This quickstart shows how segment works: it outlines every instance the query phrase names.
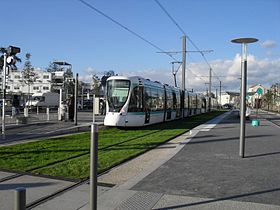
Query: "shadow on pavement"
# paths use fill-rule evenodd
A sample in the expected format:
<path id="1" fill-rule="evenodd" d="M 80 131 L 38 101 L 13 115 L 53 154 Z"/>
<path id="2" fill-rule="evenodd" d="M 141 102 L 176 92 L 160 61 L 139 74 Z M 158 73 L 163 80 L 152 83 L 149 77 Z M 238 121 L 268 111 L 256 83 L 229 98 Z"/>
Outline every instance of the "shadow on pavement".
<path id="1" fill-rule="evenodd" d="M 21 183 L 5 184 L 0 184 L 0 191 L 3 190 L 11 190 L 21 187 L 28 189 L 29 188 L 43 187 L 44 186 L 54 185 L 56 183 L 49 182 L 45 182 L 43 183 Z"/>
<path id="2" fill-rule="evenodd" d="M 181 208 L 194 206 L 199 205 L 208 204 L 212 203 L 217 202 L 228 200 L 231 200 L 239 198 L 243 198 L 245 197 L 257 195 L 267 193 L 275 192 L 280 191 L 280 188 L 273 188 L 275 189 L 271 189 L 260 191 L 255 192 L 240 194 L 241 195 L 236 195 L 220 198 L 203 201 L 196 202 L 187 204 L 183 204 L 174 206 L 170 206 L 162 208 L 158 208 L 155 210 L 162 210 L 173 209 L 177 209 Z"/>

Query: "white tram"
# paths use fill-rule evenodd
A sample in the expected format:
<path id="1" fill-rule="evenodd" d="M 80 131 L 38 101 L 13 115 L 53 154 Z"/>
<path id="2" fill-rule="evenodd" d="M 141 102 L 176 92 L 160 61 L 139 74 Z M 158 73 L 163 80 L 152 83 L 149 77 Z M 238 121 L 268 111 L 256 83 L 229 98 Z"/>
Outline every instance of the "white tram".
<path id="1" fill-rule="evenodd" d="M 178 88 L 176 88 L 146 79 L 136 76 L 131 77 L 119 76 L 113 76 L 108 79 L 106 85 L 106 115 L 104 121 L 104 126 L 131 127 L 138 127 L 172 120 L 206 112 L 208 110 L 206 106 L 207 102 L 205 97 L 201 95 L 186 91 L 185 93 Z"/>

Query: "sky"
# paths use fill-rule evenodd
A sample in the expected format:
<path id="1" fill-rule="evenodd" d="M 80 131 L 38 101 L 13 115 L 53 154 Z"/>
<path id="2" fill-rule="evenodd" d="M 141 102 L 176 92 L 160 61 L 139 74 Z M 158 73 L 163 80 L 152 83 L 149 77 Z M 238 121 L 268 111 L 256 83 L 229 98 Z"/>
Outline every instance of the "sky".
<path id="1" fill-rule="evenodd" d="M 166 52 L 178 52 L 172 55 L 178 61 L 182 61 L 182 31 L 177 27 L 160 7 L 155 0 L 81 0 L 88 3 L 90 7 L 78 0 L 13 0 L 12 5 L 10 1 L 0 0 L 0 6 L 2 14 L 0 36 L 0 47 L 17 46 L 21 48 L 21 52 L 18 56 L 22 59 L 22 63 L 16 64 L 20 70 L 23 66 L 26 53 L 32 53 L 31 62 L 34 67 L 44 69 L 54 60 L 65 61 L 72 64 L 73 72 L 79 74 L 81 80 L 90 82 L 93 74 L 101 75 L 106 71 L 112 70 L 119 75 L 131 76 L 135 75 L 173 85 L 172 65 L 173 59 L 160 51 L 156 46 Z M 206 62 L 199 52 L 187 52 L 186 88 L 200 92 L 205 91 L 208 85 L 210 66 L 213 70 L 212 91 L 216 89 L 222 80 L 222 91 L 239 91 L 240 87 L 241 45 L 231 43 L 232 39 L 242 37 L 251 37 L 258 38 L 258 42 L 248 45 L 248 85 L 260 84 L 269 87 L 280 80 L 280 0 L 158 0 L 185 33 L 187 37 L 187 51 L 206 50 L 213 51 L 205 54 Z M 174 63 L 174 69 L 178 69 L 177 78 L 178 83 L 181 84 L 181 70 L 178 65 Z M 102 15 L 92 8 L 98 9 L 105 15 Z M 147 40 L 150 44 L 144 41 L 139 36 Z"/>

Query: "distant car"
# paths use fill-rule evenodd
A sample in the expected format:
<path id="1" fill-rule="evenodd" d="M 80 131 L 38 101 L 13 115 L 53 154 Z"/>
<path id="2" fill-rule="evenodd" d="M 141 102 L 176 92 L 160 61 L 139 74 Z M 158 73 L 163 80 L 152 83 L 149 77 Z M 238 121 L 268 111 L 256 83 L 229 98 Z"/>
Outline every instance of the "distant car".
<path id="1" fill-rule="evenodd" d="M 88 99 L 86 100 L 84 100 L 83 104 L 83 108 L 86 109 L 92 109 L 93 107 L 93 101 Z"/>
<path id="2" fill-rule="evenodd" d="M 12 108 L 11 103 L 10 101 L 6 99 L 5 104 L 5 112 L 6 114 L 10 114 L 12 112 Z M 0 110 L 2 111 L 0 111 L 2 114 L 3 101 L 4 100 L 0 99 Z"/>
<path id="3" fill-rule="evenodd" d="M 233 105 L 231 104 L 227 104 L 229 103 L 223 105 L 223 109 L 233 109 Z"/>

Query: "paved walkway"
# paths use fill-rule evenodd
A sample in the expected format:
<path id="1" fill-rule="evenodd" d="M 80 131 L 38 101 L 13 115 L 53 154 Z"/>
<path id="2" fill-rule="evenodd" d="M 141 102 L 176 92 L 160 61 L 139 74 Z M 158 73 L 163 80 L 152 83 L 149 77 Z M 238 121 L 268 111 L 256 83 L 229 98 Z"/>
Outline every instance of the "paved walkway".
<path id="1" fill-rule="evenodd" d="M 198 127 L 189 132 L 112 170 L 98 179 L 99 183 L 108 183 L 107 187 L 103 185 L 98 188 L 98 209 L 203 209 L 280 209 L 280 170 L 279 166 L 280 158 L 280 130 L 278 126 L 262 118 L 260 127 L 252 127 L 248 121 L 246 128 L 246 158 L 239 158 L 239 120 L 235 114 L 228 112 L 226 115 Z M 18 177 L 17 182 L 10 183 L 5 181 L 0 183 L 0 209 L 12 209 L 12 199 L 13 193 L 11 189 L 18 186 L 27 186 L 27 202 L 31 202 L 41 194 L 46 195 L 56 190 L 58 186 L 72 184 L 68 181 L 55 180 L 39 177 L 26 176 Z M 89 209 L 89 184 L 84 184 L 34 208 L 42 210 L 59 209 Z M 0 180 L 11 174 L 0 172 Z"/>

